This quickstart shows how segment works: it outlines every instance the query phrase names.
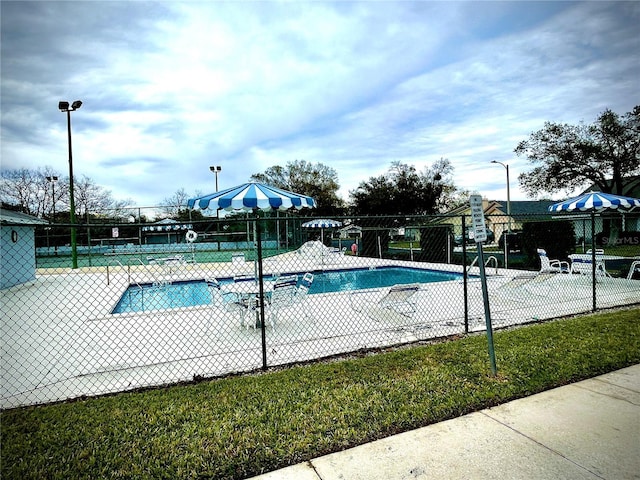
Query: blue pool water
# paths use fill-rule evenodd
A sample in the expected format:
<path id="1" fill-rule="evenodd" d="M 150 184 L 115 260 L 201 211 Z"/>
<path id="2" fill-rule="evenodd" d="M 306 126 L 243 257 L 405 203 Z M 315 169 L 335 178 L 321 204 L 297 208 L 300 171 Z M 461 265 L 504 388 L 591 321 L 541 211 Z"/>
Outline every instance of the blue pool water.
<path id="1" fill-rule="evenodd" d="M 204 280 L 197 280 L 193 281 L 178 281 L 165 285 L 154 285 L 150 284 L 130 285 L 124 293 L 111 313 L 120 313 L 137 312 L 206 305 L 211 303 L 211 296 L 208 289 L 207 284 Z"/>
<path id="2" fill-rule="evenodd" d="M 353 269 L 314 273 L 314 280 L 308 294 L 325 293 L 387 287 L 398 284 L 443 282 L 460 279 L 462 274 L 403 267 L 381 267 L 373 269 Z M 207 305 L 211 303 L 211 296 L 205 280 L 177 281 L 167 285 L 158 285 L 146 284 L 129 286 L 111 313 L 124 313 Z M 232 279 L 219 279 L 220 283 L 232 282 Z M 269 276 L 265 280 L 272 280 Z"/>
<path id="3" fill-rule="evenodd" d="M 314 280 L 309 293 L 323 293 L 375 288 L 388 287 L 398 284 L 423 283 L 429 283 L 456 280 L 462 278 L 462 274 L 403 267 L 380 267 L 375 269 L 338 270 L 314 274 Z"/>

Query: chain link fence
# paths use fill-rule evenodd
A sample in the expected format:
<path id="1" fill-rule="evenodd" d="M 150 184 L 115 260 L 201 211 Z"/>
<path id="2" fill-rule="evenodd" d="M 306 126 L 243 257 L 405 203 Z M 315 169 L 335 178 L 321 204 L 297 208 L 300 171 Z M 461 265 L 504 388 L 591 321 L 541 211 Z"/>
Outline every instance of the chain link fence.
<path id="1" fill-rule="evenodd" d="M 2 282 L 1 409 L 43 403 L 225 375 L 354 352 L 482 331 L 485 327 L 484 305 L 469 217 L 461 216 L 408 217 L 338 217 L 341 226 L 321 229 L 301 227 L 306 219 L 295 217 L 217 219 L 185 223 L 78 225 L 75 269 L 69 226 L 2 222 Z M 640 221 L 637 213 L 607 217 L 591 215 L 556 219 L 548 217 L 486 218 L 490 233 L 484 248 L 491 317 L 497 328 L 640 302 Z"/>

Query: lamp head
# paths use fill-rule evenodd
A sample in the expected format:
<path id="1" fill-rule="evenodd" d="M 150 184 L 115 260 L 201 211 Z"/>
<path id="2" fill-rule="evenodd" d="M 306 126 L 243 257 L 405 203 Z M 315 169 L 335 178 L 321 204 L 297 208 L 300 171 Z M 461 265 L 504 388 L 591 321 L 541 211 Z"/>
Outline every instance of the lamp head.
<path id="1" fill-rule="evenodd" d="M 82 101 L 78 100 L 77 100 L 73 102 L 71 106 L 73 110 L 75 110 L 79 109 L 82 105 Z"/>
<path id="2" fill-rule="evenodd" d="M 60 101 L 59 104 L 58 108 L 63 112 L 65 112 L 69 110 L 69 102 L 64 101 Z"/>

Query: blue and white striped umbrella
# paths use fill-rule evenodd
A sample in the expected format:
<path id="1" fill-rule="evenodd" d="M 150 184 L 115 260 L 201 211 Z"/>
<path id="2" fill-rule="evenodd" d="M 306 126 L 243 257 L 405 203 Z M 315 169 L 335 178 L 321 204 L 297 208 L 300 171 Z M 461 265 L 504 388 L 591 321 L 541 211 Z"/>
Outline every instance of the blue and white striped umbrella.
<path id="1" fill-rule="evenodd" d="M 338 221 L 329 219 L 318 219 L 309 221 L 302 224 L 301 226 L 305 228 L 321 228 L 321 242 L 324 243 L 324 236 L 323 236 L 325 228 L 331 228 L 338 227 L 342 226 L 342 223 Z"/>
<path id="2" fill-rule="evenodd" d="M 315 219 L 317 220 L 312 220 L 304 223 L 300 226 L 307 228 L 322 228 L 320 229 L 339 227 L 343 224 L 339 221 L 328 219 Z"/>
<path id="3" fill-rule="evenodd" d="M 250 182 L 215 193 L 188 200 L 188 208 L 208 209 L 216 211 L 220 209 L 227 211 L 252 211 L 257 209 L 262 210 L 286 210 L 292 208 L 300 209 L 305 208 L 316 208 L 316 201 L 311 197 L 299 194 L 257 182 Z"/>
<path id="4" fill-rule="evenodd" d="M 590 192 L 580 196 L 563 201 L 552 205 L 548 207 L 549 211 L 553 212 L 581 210 L 582 211 L 589 211 L 593 210 L 598 211 L 608 209 L 619 209 L 617 208 L 629 209 L 635 207 L 640 207 L 640 199 L 615 195 L 607 193 L 597 192 Z"/>

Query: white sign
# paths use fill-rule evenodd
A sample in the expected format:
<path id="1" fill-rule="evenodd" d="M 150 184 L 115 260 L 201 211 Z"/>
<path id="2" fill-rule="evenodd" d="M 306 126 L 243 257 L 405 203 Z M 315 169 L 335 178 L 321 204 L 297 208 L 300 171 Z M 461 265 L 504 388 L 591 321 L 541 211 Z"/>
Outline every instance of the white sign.
<path id="1" fill-rule="evenodd" d="M 113 227 L 112 230 L 112 238 L 118 238 L 119 236 L 119 228 L 117 227 Z"/>
<path id="2" fill-rule="evenodd" d="M 479 195 L 471 195 L 470 200 L 473 234 L 473 238 L 477 244 L 478 243 L 486 241 L 487 237 L 484 215 L 482 197 Z"/>

